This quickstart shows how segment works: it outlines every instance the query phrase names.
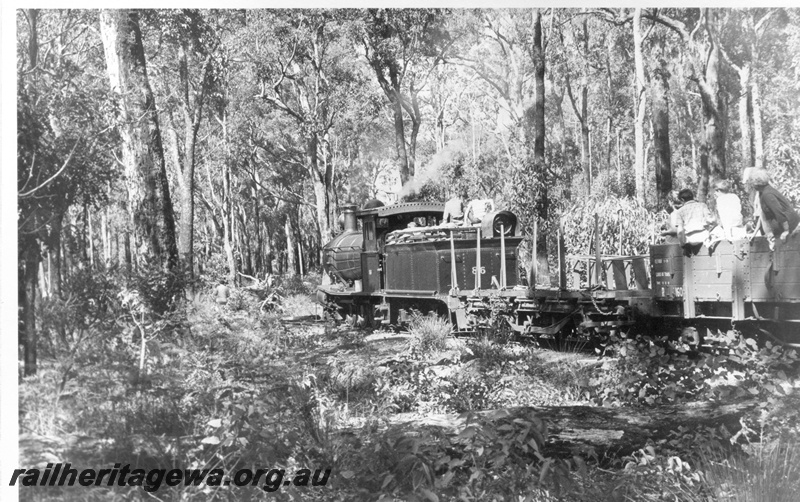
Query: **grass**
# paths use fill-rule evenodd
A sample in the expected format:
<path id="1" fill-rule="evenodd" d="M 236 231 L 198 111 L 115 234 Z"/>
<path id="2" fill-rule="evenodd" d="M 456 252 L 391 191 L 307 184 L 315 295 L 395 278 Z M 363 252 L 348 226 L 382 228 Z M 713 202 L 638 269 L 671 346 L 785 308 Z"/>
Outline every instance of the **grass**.
<path id="1" fill-rule="evenodd" d="M 447 347 L 447 340 L 452 330 L 450 323 L 444 318 L 432 313 L 425 315 L 418 312 L 414 312 L 409 322 L 408 329 L 412 337 L 410 344 L 410 349 L 412 353 L 422 356 L 426 356 L 432 353 L 444 351 Z"/>
<path id="2" fill-rule="evenodd" d="M 787 438 L 783 437 L 774 442 L 751 444 L 749 448 L 749 455 L 738 455 L 730 457 L 706 452 L 702 456 L 698 469 L 704 473 L 706 482 L 716 499 L 734 502 L 794 502 L 800 500 L 800 445 L 796 438 Z"/>

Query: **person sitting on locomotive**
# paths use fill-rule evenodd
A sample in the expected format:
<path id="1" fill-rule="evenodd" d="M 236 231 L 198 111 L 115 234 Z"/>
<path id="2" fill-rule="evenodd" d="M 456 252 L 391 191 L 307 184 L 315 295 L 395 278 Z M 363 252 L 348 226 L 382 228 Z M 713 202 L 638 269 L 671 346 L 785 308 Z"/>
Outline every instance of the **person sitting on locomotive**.
<path id="1" fill-rule="evenodd" d="M 681 200 L 679 199 L 677 191 L 671 191 L 669 197 L 669 205 L 667 209 L 669 216 L 669 221 L 665 223 L 660 234 L 665 237 L 665 244 L 679 244 L 678 229 L 677 210 L 683 205 Z"/>
<path id="2" fill-rule="evenodd" d="M 682 202 L 682 206 L 677 211 L 677 218 L 678 237 L 686 255 L 696 254 L 709 236 L 709 231 L 714 225 L 714 220 L 706 204 L 694 200 L 694 192 L 690 189 L 683 189 L 678 194 L 679 198 Z"/>
<path id="3" fill-rule="evenodd" d="M 487 214 L 496 210 L 494 202 L 492 199 L 475 199 L 470 202 L 465 211 L 464 226 L 480 223 Z"/>
<path id="4" fill-rule="evenodd" d="M 769 176 L 766 170 L 756 169 L 749 174 L 749 181 L 757 192 L 754 205 L 765 223 L 765 232 L 768 228 L 774 237 L 785 243 L 790 235 L 794 236 L 800 234 L 800 217 L 789 200 L 769 184 Z"/>
<path id="5" fill-rule="evenodd" d="M 716 192 L 716 206 L 717 220 L 722 231 L 722 237 L 728 240 L 739 239 L 744 238 L 746 234 L 743 224 L 743 220 L 741 202 L 738 196 L 732 192 L 730 182 L 726 180 L 719 180 L 713 185 Z"/>
<path id="6" fill-rule="evenodd" d="M 458 196 L 454 196 L 445 203 L 444 212 L 442 222 L 443 225 L 451 224 L 458 226 L 462 224 L 464 220 L 464 208 L 463 199 Z"/>

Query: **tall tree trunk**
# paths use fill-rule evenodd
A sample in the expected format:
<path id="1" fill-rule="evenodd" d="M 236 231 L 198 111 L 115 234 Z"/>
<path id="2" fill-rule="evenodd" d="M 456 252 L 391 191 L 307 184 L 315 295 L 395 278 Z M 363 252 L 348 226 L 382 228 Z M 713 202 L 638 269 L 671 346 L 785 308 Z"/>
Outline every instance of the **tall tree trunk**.
<path id="1" fill-rule="evenodd" d="M 412 83 L 409 92 L 411 96 L 411 110 L 409 113 L 412 124 L 412 128 L 410 133 L 408 149 L 408 173 L 410 178 L 415 177 L 416 161 L 416 152 L 417 140 L 421 125 L 421 114 L 419 106 L 418 95 Z"/>
<path id="2" fill-rule="evenodd" d="M 291 208 L 287 208 L 285 223 L 286 253 L 287 266 L 286 275 L 288 276 L 292 276 L 296 275 L 296 262 L 295 255 L 296 247 L 294 235 L 292 211 Z"/>
<path id="3" fill-rule="evenodd" d="M 21 260 L 22 266 L 19 272 L 20 298 L 22 329 L 20 338 L 24 341 L 24 374 L 28 376 L 36 374 L 38 362 L 37 354 L 38 342 L 38 332 L 36 328 L 36 318 L 35 313 L 36 295 L 40 257 L 38 240 L 33 236 L 21 235 Z"/>
<path id="4" fill-rule="evenodd" d="M 311 134 L 306 139 L 306 143 L 305 160 L 308 172 L 311 178 L 315 197 L 316 207 L 316 221 L 319 232 L 324 239 L 330 239 L 330 223 L 329 219 L 330 209 L 329 193 L 327 180 L 328 176 L 328 166 L 321 170 L 319 166 L 319 148 L 320 150 L 319 137 L 315 134 Z"/>
<path id="5" fill-rule="evenodd" d="M 593 178 L 591 167 L 590 134 L 590 130 L 588 120 L 583 120 L 580 127 L 581 133 L 581 160 L 587 189 L 587 193 L 591 193 Z M 582 91 L 582 106 L 583 116 L 586 117 L 588 112 L 588 88 L 584 87 Z"/>
<path id="6" fill-rule="evenodd" d="M 103 10 L 100 14 L 100 29 L 111 88 L 116 94 L 119 101 L 120 119 L 119 129 L 122 140 L 122 155 L 128 191 L 128 210 L 133 219 L 133 230 L 138 247 L 137 257 L 160 264 L 165 271 L 174 271 L 178 264 L 178 255 L 175 232 L 175 222 L 166 171 L 162 140 L 153 93 L 149 82 L 139 21 L 139 15 L 136 11 L 116 10 Z"/>
<path id="7" fill-rule="evenodd" d="M 634 166 L 636 198 L 641 204 L 645 203 L 646 182 L 645 177 L 645 157 L 644 126 L 646 110 L 646 80 L 642 47 L 642 36 L 641 25 L 642 9 L 636 7 L 633 20 L 634 55 L 635 63 L 636 97 L 635 107 L 636 111 L 634 125 L 635 147 L 635 157 Z"/>
<path id="8" fill-rule="evenodd" d="M 766 159 L 764 153 L 764 141 L 762 124 L 761 103 L 760 86 L 757 78 L 753 78 L 751 86 L 753 122 L 753 138 L 755 154 L 754 165 L 760 168 L 766 168 Z"/>
<path id="9" fill-rule="evenodd" d="M 212 196 L 221 209 L 222 217 L 222 232 L 223 246 L 225 253 L 228 266 L 228 280 L 230 285 L 234 285 L 237 278 L 233 244 L 233 205 L 231 189 L 231 164 L 233 161 L 231 152 L 230 139 L 228 129 L 228 117 L 227 110 L 223 107 L 216 118 L 221 127 L 223 136 L 223 142 L 225 150 L 225 159 L 222 166 L 223 172 L 222 180 L 223 184 L 221 198 L 217 196 L 213 186 L 213 182 L 209 171 L 208 177 L 211 190 Z M 209 211 L 213 210 L 209 207 Z"/>
<path id="10" fill-rule="evenodd" d="M 651 85 L 652 104 L 651 108 L 653 131 L 656 191 L 659 208 L 664 210 L 667 206 L 669 193 L 672 189 L 671 147 L 669 137 L 670 122 L 669 117 L 669 74 L 665 60 L 659 56 L 659 66 L 654 69 Z"/>
<path id="11" fill-rule="evenodd" d="M 587 61 L 584 68 L 581 80 L 580 109 L 573 93 L 571 83 L 568 72 L 565 79 L 566 89 L 574 112 L 580 124 L 581 144 L 581 162 L 587 195 L 591 193 L 592 175 L 590 165 L 590 154 L 589 150 L 590 134 L 588 112 L 588 73 L 589 69 Z M 589 44 L 588 23 L 585 19 L 583 25 L 583 49 L 588 59 Z"/>
<path id="12" fill-rule="evenodd" d="M 754 166 L 755 161 L 753 149 L 753 137 L 751 123 L 752 110 L 750 106 L 750 91 L 751 69 L 747 64 L 738 69 L 741 89 L 738 102 L 739 122 L 741 133 L 741 139 L 740 144 L 743 167 Z"/>
<path id="13" fill-rule="evenodd" d="M 273 261 L 273 249 L 274 249 L 272 233 L 268 227 L 265 227 L 266 233 L 264 255 L 265 267 L 266 273 L 271 275 L 275 273 L 274 265 Z"/>
<path id="14" fill-rule="evenodd" d="M 401 185 L 405 185 L 410 180 L 411 176 L 409 168 L 409 161 L 405 139 L 405 130 L 400 91 L 396 90 L 392 101 L 394 118 L 395 141 L 395 145 Z"/>
<path id="15" fill-rule="evenodd" d="M 201 124 L 209 72 L 211 71 L 211 55 L 207 56 L 203 64 L 202 79 L 198 91 L 193 92 L 189 80 L 189 76 L 186 41 L 181 41 L 178 52 L 178 64 L 184 128 L 184 156 L 180 175 L 182 180 L 180 184 L 182 217 L 179 223 L 179 252 L 184 270 L 192 278 L 194 274 L 194 215 L 195 211 L 194 188 L 197 137 Z M 176 137 L 176 151 L 178 150 Z"/>
<path id="16" fill-rule="evenodd" d="M 125 265 L 126 274 L 130 277 L 133 267 L 132 247 L 131 238 L 131 234 L 129 231 L 125 231 L 124 240 L 123 251 L 124 255 L 123 258 Z"/>
<path id="17" fill-rule="evenodd" d="M 257 187 L 254 191 L 254 229 L 256 241 L 255 258 L 255 269 L 257 274 L 263 274 L 264 269 L 263 256 L 263 240 L 261 224 L 261 220 L 259 196 Z"/>
<path id="18" fill-rule="evenodd" d="M 94 257 L 95 252 L 94 251 L 93 228 L 93 221 L 92 216 L 89 210 L 88 203 L 85 203 L 84 207 L 86 228 L 85 227 L 86 232 L 89 263 L 90 266 L 93 270 L 95 266 Z"/>
<path id="19" fill-rule="evenodd" d="M 236 273 L 237 269 L 234 254 L 232 220 L 233 216 L 231 208 L 230 193 L 230 173 L 226 163 L 223 176 L 224 183 L 223 192 L 224 203 L 223 216 L 223 245 L 228 266 L 228 280 L 231 285 L 235 284 L 237 276 Z"/>
<path id="20" fill-rule="evenodd" d="M 720 92 L 719 79 L 719 61 L 721 54 L 716 28 L 719 10 L 703 8 L 698 21 L 691 28 L 682 22 L 663 14 L 663 10 L 652 10 L 647 14 L 649 19 L 663 24 L 679 35 L 692 53 L 689 69 L 689 79 L 697 84 L 702 104 L 704 127 L 700 149 L 700 159 L 698 199 L 705 202 L 708 192 L 710 177 L 723 178 L 726 172 L 725 140 L 726 136 L 726 106 Z"/>
<path id="21" fill-rule="evenodd" d="M 108 218 L 108 206 L 105 206 L 101 215 L 101 231 L 103 260 L 104 268 L 110 267 L 111 262 L 111 249 L 110 228 Z"/>
<path id="22" fill-rule="evenodd" d="M 531 48 L 531 54 L 534 70 L 534 101 L 532 109 L 532 116 L 526 121 L 529 125 L 529 130 L 526 136 L 526 143 L 531 144 L 529 136 L 532 132 L 533 156 L 532 154 L 534 176 L 539 181 L 540 192 L 535 200 L 537 206 L 536 217 L 545 222 L 549 219 L 549 197 L 547 185 L 544 181 L 546 177 L 545 146 L 545 60 L 541 9 L 536 9 L 533 22 L 534 28 L 533 46 Z M 549 267 L 547 257 L 548 247 L 546 238 L 537 238 L 537 248 L 536 278 L 549 285 L 550 280 Z"/>
<path id="23" fill-rule="evenodd" d="M 52 251 L 52 262 L 51 264 L 53 268 L 50 272 L 51 278 L 51 294 L 57 297 L 61 294 L 62 260 L 62 232 L 64 212 L 58 212 L 52 222 L 51 228 L 47 245 L 49 250 Z"/>
<path id="24" fill-rule="evenodd" d="M 719 67 L 720 51 L 714 28 L 716 23 L 715 19 L 709 19 L 709 16 L 716 17 L 717 13 L 713 10 L 704 9 L 705 27 L 709 39 L 708 46 L 704 52 L 704 72 L 702 78 L 695 78 L 701 97 L 704 122 L 704 134 L 701 146 L 700 171 L 700 180 L 698 192 L 698 199 L 703 202 L 707 198 L 711 177 L 720 178 L 724 177 L 726 173 L 726 158 L 725 151 L 726 123 L 725 104 L 720 92 L 719 77 Z"/>
<path id="25" fill-rule="evenodd" d="M 254 276 L 252 246 L 248 231 L 248 225 L 247 214 L 242 206 L 239 206 L 237 213 L 238 217 L 237 222 L 239 250 L 242 258 L 242 267 L 248 275 Z"/>
<path id="26" fill-rule="evenodd" d="M 535 83 L 534 88 L 534 101 L 532 125 L 533 131 L 533 156 L 535 168 L 540 174 L 545 168 L 545 59 L 542 30 L 542 12 L 537 8 L 534 19 L 534 37 L 532 51 Z M 547 206 L 545 202 L 543 218 L 547 218 Z"/>

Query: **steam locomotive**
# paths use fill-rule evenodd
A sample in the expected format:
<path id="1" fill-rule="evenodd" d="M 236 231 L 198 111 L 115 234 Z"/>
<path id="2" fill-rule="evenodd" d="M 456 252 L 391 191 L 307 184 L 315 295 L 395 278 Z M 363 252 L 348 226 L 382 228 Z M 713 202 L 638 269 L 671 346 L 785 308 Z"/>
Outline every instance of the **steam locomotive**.
<path id="1" fill-rule="evenodd" d="M 681 245 L 651 244 L 648 255 L 566 255 L 562 237 L 557 236 L 557 285 L 540 285 L 535 274 L 537 231 L 530 246 L 523 246 L 516 216 L 508 211 L 490 212 L 479 224 L 465 226 L 439 225 L 445 211 L 442 203 L 413 202 L 388 205 L 373 200 L 358 211 L 355 206 L 343 207 L 343 231 L 323 248 L 324 278 L 318 292 L 318 301 L 334 307 L 338 314 L 359 320 L 369 326 L 403 325 L 414 310 L 447 316 L 456 332 L 468 333 L 483 329 L 499 318 L 519 337 L 537 339 L 590 338 L 642 328 L 682 330 L 697 325 L 723 329 L 735 328 L 765 334 L 778 343 L 800 346 L 800 238 L 777 243 L 773 251 L 764 237 L 718 242 L 711 249 L 704 247 L 696 255 L 685 256 Z M 601 249 L 597 230 L 594 249 Z"/>

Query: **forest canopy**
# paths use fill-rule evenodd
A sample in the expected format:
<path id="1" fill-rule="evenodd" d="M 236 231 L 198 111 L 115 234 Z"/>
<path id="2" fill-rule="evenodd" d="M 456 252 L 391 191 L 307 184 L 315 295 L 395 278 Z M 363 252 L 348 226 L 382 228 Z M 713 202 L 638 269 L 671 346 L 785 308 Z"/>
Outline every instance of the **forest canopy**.
<path id="1" fill-rule="evenodd" d="M 726 178 L 742 193 L 741 172 L 748 166 L 767 167 L 774 182 L 796 205 L 800 200 L 800 91 L 800 11 L 793 9 L 751 9 L 545 8 L 523 9 L 59 10 L 17 10 L 17 147 L 18 259 L 21 327 L 26 343 L 26 372 L 36 372 L 36 298 L 65 297 L 88 272 L 106 271 L 139 277 L 138 290 L 156 291 L 156 310 L 169 311 L 170 298 L 196 281 L 238 281 L 242 278 L 300 274 L 320 267 L 320 248 L 339 231 L 339 206 L 377 198 L 385 202 L 454 197 L 493 198 L 498 206 L 516 212 L 528 236 L 535 220 L 541 229 L 552 228 L 563 215 L 590 214 L 591 201 L 602 199 L 609 213 L 623 207 L 650 224 L 665 207 L 671 190 L 689 187 L 713 206 L 709 185 Z M 630 228 L 632 242 L 648 229 Z"/>

